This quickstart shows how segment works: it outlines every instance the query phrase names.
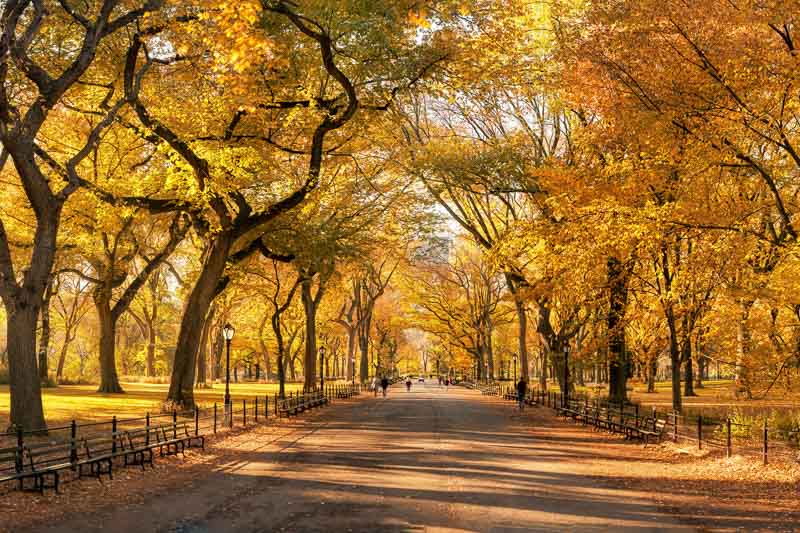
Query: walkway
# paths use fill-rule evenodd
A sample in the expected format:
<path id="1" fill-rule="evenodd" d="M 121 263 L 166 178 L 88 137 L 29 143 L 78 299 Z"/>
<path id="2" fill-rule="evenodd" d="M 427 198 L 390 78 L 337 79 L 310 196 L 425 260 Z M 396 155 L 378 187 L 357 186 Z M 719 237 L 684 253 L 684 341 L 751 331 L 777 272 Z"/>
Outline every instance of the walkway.
<path id="1" fill-rule="evenodd" d="M 370 399 L 332 408 L 300 429 L 241 453 L 189 485 L 149 495 L 142 505 L 131 505 L 60 523 L 53 531 L 84 531 L 103 527 L 116 532 L 168 531 L 187 532 L 246 531 L 338 531 L 691 531 L 658 507 L 648 494 L 626 490 L 598 473 L 593 461 L 603 459 L 590 445 L 594 435 L 582 429 L 554 431 L 543 414 L 516 416 L 510 404 L 485 399 L 475 392 L 415 383 L 411 393 L 393 387 L 387 399 Z M 253 432 L 266 442 L 270 429 L 264 427 Z"/>

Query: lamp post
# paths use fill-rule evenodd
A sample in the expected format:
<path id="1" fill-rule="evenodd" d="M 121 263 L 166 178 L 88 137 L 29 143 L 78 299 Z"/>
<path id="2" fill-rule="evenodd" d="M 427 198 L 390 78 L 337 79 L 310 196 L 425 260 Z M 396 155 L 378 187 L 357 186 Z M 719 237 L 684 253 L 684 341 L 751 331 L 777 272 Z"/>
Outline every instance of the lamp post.
<path id="1" fill-rule="evenodd" d="M 320 377 L 320 389 L 324 391 L 324 364 L 325 348 L 321 346 L 318 351 L 319 353 Z"/>
<path id="2" fill-rule="evenodd" d="M 489 377 L 489 365 L 488 358 L 485 362 L 485 371 L 486 381 L 488 384 L 490 380 Z"/>
<path id="3" fill-rule="evenodd" d="M 231 341 L 234 335 L 235 331 L 234 327 L 230 323 L 226 323 L 223 327 L 223 333 L 226 343 L 226 384 L 224 400 L 224 410 L 226 422 L 229 422 L 231 413 L 231 400 L 229 387 L 230 383 L 230 349 Z"/>
<path id="4" fill-rule="evenodd" d="M 513 357 L 514 371 L 514 381 L 516 384 L 517 380 L 517 356 L 516 353 Z"/>
<path id="5" fill-rule="evenodd" d="M 352 383 L 354 386 L 355 382 L 355 358 L 351 358 L 350 360 L 351 364 L 352 374 Z"/>
<path id="6" fill-rule="evenodd" d="M 563 348 L 564 354 L 564 382 L 563 401 L 563 405 L 566 406 L 568 402 L 569 394 L 569 367 L 568 362 L 569 346 L 565 344 Z"/>

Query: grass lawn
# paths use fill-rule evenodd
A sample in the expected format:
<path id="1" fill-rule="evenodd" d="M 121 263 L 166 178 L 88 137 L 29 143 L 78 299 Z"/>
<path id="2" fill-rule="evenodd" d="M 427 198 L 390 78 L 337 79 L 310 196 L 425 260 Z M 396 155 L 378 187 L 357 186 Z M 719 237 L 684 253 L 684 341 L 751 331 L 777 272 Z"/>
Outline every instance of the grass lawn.
<path id="1" fill-rule="evenodd" d="M 46 418 L 49 426 L 66 424 L 73 419 L 84 422 L 88 421 L 107 420 L 115 415 L 119 418 L 143 417 L 148 411 L 152 413 L 160 412 L 162 403 L 166 396 L 169 385 L 165 384 L 122 382 L 126 394 L 100 394 L 96 392 L 97 385 L 65 385 L 54 388 L 43 389 L 43 404 Z M 257 395 L 261 400 L 267 393 L 271 396 L 278 391 L 278 384 L 250 383 L 230 384 L 232 401 L 253 400 Z M 211 388 L 195 389 L 195 400 L 202 405 L 209 405 L 215 402 L 222 404 L 225 390 L 224 383 L 217 383 Z M 8 385 L 0 385 L 0 433 L 8 424 L 10 395 Z M 286 384 L 286 392 L 301 390 L 302 384 Z"/>

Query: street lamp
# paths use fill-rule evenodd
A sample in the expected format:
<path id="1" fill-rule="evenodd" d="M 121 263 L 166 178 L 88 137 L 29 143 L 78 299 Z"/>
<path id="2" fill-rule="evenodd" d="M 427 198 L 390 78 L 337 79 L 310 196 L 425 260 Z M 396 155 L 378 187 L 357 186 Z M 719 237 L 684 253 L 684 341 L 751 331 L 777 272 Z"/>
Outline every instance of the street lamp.
<path id="1" fill-rule="evenodd" d="M 565 344 L 563 348 L 564 354 L 564 382 L 563 401 L 563 405 L 566 406 L 568 402 L 569 396 L 569 367 L 568 362 L 569 346 Z"/>
<path id="2" fill-rule="evenodd" d="M 318 351 L 319 353 L 320 375 L 320 389 L 324 391 L 324 364 L 325 348 L 321 346 Z"/>
<path id="3" fill-rule="evenodd" d="M 489 365 L 488 358 L 485 362 L 485 371 L 486 381 L 488 384 L 490 380 L 489 373 Z"/>
<path id="4" fill-rule="evenodd" d="M 226 343 L 226 384 L 224 400 L 224 408 L 226 420 L 229 420 L 231 413 L 231 400 L 229 387 L 230 381 L 230 349 L 231 341 L 234 335 L 235 331 L 234 327 L 230 323 L 226 323 L 223 327 L 223 333 Z"/>
<path id="5" fill-rule="evenodd" d="M 517 356 L 516 353 L 513 357 L 514 371 L 514 381 L 516 384 L 517 380 Z"/>
<path id="6" fill-rule="evenodd" d="M 351 364 L 352 374 L 352 383 L 354 386 L 355 382 L 355 358 L 351 358 L 350 360 Z"/>

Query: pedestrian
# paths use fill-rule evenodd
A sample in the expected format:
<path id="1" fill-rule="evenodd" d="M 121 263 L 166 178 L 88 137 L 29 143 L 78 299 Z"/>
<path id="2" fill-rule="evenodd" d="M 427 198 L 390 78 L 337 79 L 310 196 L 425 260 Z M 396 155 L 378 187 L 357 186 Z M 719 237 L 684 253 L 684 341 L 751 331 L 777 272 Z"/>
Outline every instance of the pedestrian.
<path id="1" fill-rule="evenodd" d="M 381 386 L 384 399 L 387 395 L 387 390 L 389 385 L 389 381 L 387 377 L 383 376 L 381 380 Z"/>
<path id="2" fill-rule="evenodd" d="M 411 392 L 410 391 L 412 385 L 412 381 L 410 376 L 407 376 L 406 384 L 407 392 Z"/>
<path id="3" fill-rule="evenodd" d="M 370 385 L 370 390 L 372 390 L 374 394 L 375 398 L 377 395 L 377 376 L 374 376 Z"/>
<path id="4" fill-rule="evenodd" d="M 520 411 L 523 411 L 524 407 L 527 389 L 527 384 L 524 378 L 522 376 L 516 386 L 517 394 L 518 406 Z"/>
<path id="5" fill-rule="evenodd" d="M 446 391 L 449 390 L 450 380 L 449 376 L 445 378 L 445 383 Z"/>

